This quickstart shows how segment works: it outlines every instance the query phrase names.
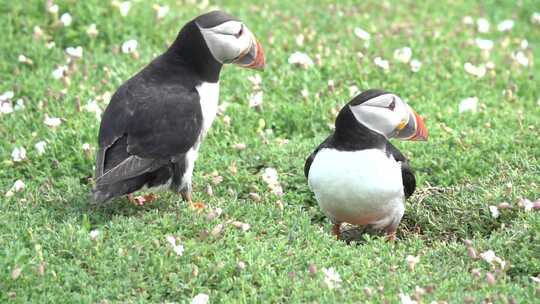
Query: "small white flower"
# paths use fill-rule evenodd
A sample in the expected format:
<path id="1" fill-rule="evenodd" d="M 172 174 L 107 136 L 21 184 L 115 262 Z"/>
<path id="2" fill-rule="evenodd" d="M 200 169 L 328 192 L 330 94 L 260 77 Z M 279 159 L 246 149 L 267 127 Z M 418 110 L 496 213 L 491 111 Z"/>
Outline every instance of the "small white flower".
<path id="1" fill-rule="evenodd" d="M 258 91 L 256 92 L 250 96 L 249 101 L 249 107 L 258 107 L 262 106 L 263 100 L 263 93 L 262 91 Z"/>
<path id="2" fill-rule="evenodd" d="M 477 111 L 478 99 L 477 97 L 470 97 L 463 99 L 459 104 L 459 113 L 467 112 L 471 112 L 475 113 Z"/>
<path id="3" fill-rule="evenodd" d="M 47 126 L 52 127 L 54 128 L 59 126 L 61 123 L 61 119 L 56 117 L 49 117 L 46 113 L 45 117 L 44 122 Z"/>
<path id="4" fill-rule="evenodd" d="M 203 293 L 199 293 L 192 299 L 191 304 L 207 304 L 209 301 L 209 297 L 208 295 Z"/>
<path id="5" fill-rule="evenodd" d="M 16 104 L 14 108 L 15 111 L 19 111 L 25 108 L 24 101 L 23 99 L 19 98 L 18 100 L 17 98 Z"/>
<path id="6" fill-rule="evenodd" d="M 331 289 L 339 288 L 342 281 L 341 277 L 340 277 L 339 273 L 336 272 L 334 268 L 330 267 L 332 268 L 322 268 L 322 272 L 324 273 L 324 281 L 328 288 Z"/>
<path id="7" fill-rule="evenodd" d="M 510 31 L 514 26 L 514 22 L 515 21 L 507 19 L 509 20 L 505 20 L 498 24 L 497 29 L 497 30 L 501 32 Z"/>
<path id="8" fill-rule="evenodd" d="M 290 55 L 288 59 L 288 63 L 294 65 L 306 68 L 310 67 L 314 65 L 314 63 L 310 57 L 306 54 L 301 52 L 294 52 L 294 53 Z"/>
<path id="9" fill-rule="evenodd" d="M 262 76 L 261 78 L 260 73 L 258 73 L 251 76 L 249 76 L 247 77 L 249 81 L 253 84 L 254 87 L 259 88 L 262 83 Z"/>
<path id="10" fill-rule="evenodd" d="M 159 20 L 163 19 L 169 12 L 170 10 L 169 6 L 162 6 L 155 4 L 153 7 L 156 12 L 156 18 Z"/>
<path id="11" fill-rule="evenodd" d="M 402 47 L 404 48 L 396 49 L 394 52 L 394 59 L 400 62 L 404 63 L 408 63 L 411 59 L 412 55 L 412 51 L 410 47 Z"/>
<path id="12" fill-rule="evenodd" d="M 534 207 L 534 203 L 528 199 L 521 199 L 519 203 L 519 204 L 523 209 L 524 207 L 524 211 L 528 212 L 532 210 Z"/>
<path id="13" fill-rule="evenodd" d="M 374 63 L 385 71 L 389 69 L 389 62 L 386 60 L 385 60 L 380 57 L 376 57 L 374 60 Z"/>
<path id="14" fill-rule="evenodd" d="M 527 49 L 529 44 L 527 40 L 526 39 L 522 39 L 520 43 L 520 48 L 523 49 Z"/>
<path id="15" fill-rule="evenodd" d="M 113 5 L 117 6 L 119 10 L 121 16 L 126 17 L 128 14 L 131 7 L 131 3 L 129 1 L 125 1 L 120 3 L 116 1 L 113 1 Z"/>
<path id="16" fill-rule="evenodd" d="M 371 36 L 369 33 L 362 29 L 358 27 L 357 26 L 354 30 L 354 34 L 359 38 L 363 40 L 370 40 Z"/>
<path id="17" fill-rule="evenodd" d="M 63 25 L 63 26 L 67 27 L 71 25 L 72 21 L 72 18 L 70 14 L 69 13 L 65 13 L 61 15 L 60 20 Z"/>
<path id="18" fill-rule="evenodd" d="M 13 161 L 16 162 L 20 162 L 26 159 L 26 151 L 24 147 L 15 147 L 12 152 L 11 155 Z"/>
<path id="19" fill-rule="evenodd" d="M 51 42 L 47 42 L 45 46 L 46 46 L 47 49 L 51 49 L 55 47 L 55 42 L 53 41 L 49 41 Z"/>
<path id="20" fill-rule="evenodd" d="M 479 78 L 483 77 L 486 73 L 486 69 L 484 65 L 482 65 L 476 66 L 467 61 L 464 65 L 464 68 L 466 72 L 470 74 Z"/>
<path id="21" fill-rule="evenodd" d="M 540 13 L 538 12 L 534 12 L 531 17 L 531 22 L 534 24 L 540 24 Z"/>
<path id="22" fill-rule="evenodd" d="M 55 4 L 54 4 L 48 7 L 48 9 L 49 13 L 53 14 L 57 14 L 59 10 L 59 6 Z"/>
<path id="23" fill-rule="evenodd" d="M 25 55 L 21 54 L 18 57 L 18 61 L 22 63 L 26 63 L 28 60 L 28 59 Z"/>
<path id="24" fill-rule="evenodd" d="M 355 85 L 351 85 L 351 87 L 350 85 L 348 89 L 349 93 L 349 96 L 352 97 L 356 96 L 360 91 L 360 89 Z"/>
<path id="25" fill-rule="evenodd" d="M 4 92 L 1 96 L 0 94 L 0 102 L 3 101 L 11 100 L 14 96 L 14 92 L 12 91 L 8 91 Z"/>
<path id="26" fill-rule="evenodd" d="M 76 46 L 78 47 L 69 47 L 65 50 L 68 55 L 75 58 L 82 58 L 83 54 L 83 48 L 80 46 Z"/>
<path id="27" fill-rule="evenodd" d="M 184 251 L 184 248 L 182 244 L 177 244 L 176 238 L 174 236 L 170 236 L 170 235 L 166 237 L 167 242 L 173 247 L 173 251 L 179 256 L 182 256 Z"/>
<path id="28" fill-rule="evenodd" d="M 477 28 L 478 32 L 485 33 L 489 32 L 490 28 L 490 24 L 488 20 L 484 18 L 481 18 L 477 19 Z"/>
<path id="29" fill-rule="evenodd" d="M 93 23 L 89 25 L 86 31 L 87 35 L 92 38 L 96 37 L 99 33 L 99 31 L 97 29 L 96 24 Z"/>
<path id="30" fill-rule="evenodd" d="M 303 34 L 300 34 L 296 36 L 295 40 L 297 45 L 299 46 L 303 46 L 304 44 L 304 42 L 305 38 Z"/>
<path id="31" fill-rule="evenodd" d="M 512 58 L 518 63 L 523 66 L 527 67 L 529 65 L 529 61 L 528 57 L 521 51 L 517 51 L 519 52 L 512 53 Z"/>
<path id="32" fill-rule="evenodd" d="M 262 174 L 262 178 L 263 180 L 268 186 L 272 193 L 279 196 L 283 195 L 283 190 L 279 182 L 279 178 L 277 170 L 274 168 L 265 168 Z"/>
<path id="33" fill-rule="evenodd" d="M 83 106 L 83 108 L 84 110 L 95 114 L 97 119 L 99 120 L 101 118 L 102 110 L 96 101 L 97 100 L 89 100 L 87 104 Z"/>
<path id="34" fill-rule="evenodd" d="M 123 53 L 127 54 L 135 52 L 138 46 L 138 42 L 136 40 L 132 39 L 123 43 L 121 48 Z"/>
<path id="35" fill-rule="evenodd" d="M 417 301 L 411 299 L 411 297 L 405 294 L 401 293 L 400 292 L 399 296 L 401 304 L 417 304 Z"/>
<path id="36" fill-rule="evenodd" d="M 63 78 L 68 70 L 68 67 L 66 66 L 60 66 L 52 72 L 52 75 L 54 79 L 59 79 Z"/>
<path id="37" fill-rule="evenodd" d="M 92 148 L 90 144 L 88 143 L 83 143 L 82 148 L 83 151 L 90 151 Z"/>
<path id="38" fill-rule="evenodd" d="M 500 268 L 504 268 L 506 264 L 506 262 L 496 255 L 494 251 L 492 250 L 487 250 L 487 251 L 480 253 L 480 257 L 485 261 L 488 263 L 493 265 L 495 263 L 499 264 L 502 267 Z"/>
<path id="39" fill-rule="evenodd" d="M 21 180 L 16 180 L 11 188 L 7 191 L 5 195 L 6 197 L 10 197 L 14 195 L 14 193 L 22 191 L 25 187 L 25 185 L 23 181 Z"/>
<path id="40" fill-rule="evenodd" d="M 309 96 L 309 90 L 307 88 L 303 88 L 300 93 L 301 93 L 301 96 L 305 99 L 307 99 Z"/>
<path id="41" fill-rule="evenodd" d="M 34 38 L 37 39 L 41 38 L 43 36 L 43 32 L 41 28 L 38 26 L 34 26 L 33 31 Z"/>
<path id="42" fill-rule="evenodd" d="M 419 71 L 421 69 L 422 63 L 422 62 L 416 59 L 412 59 L 410 63 L 411 71 L 415 73 Z"/>
<path id="43" fill-rule="evenodd" d="M 40 141 L 34 145 L 34 147 L 39 155 L 43 155 L 45 153 L 45 149 L 47 144 L 45 141 Z"/>
<path id="44" fill-rule="evenodd" d="M 492 69 L 491 70 L 495 68 L 495 64 L 491 61 L 488 61 L 486 64 L 486 68 L 488 69 Z"/>
<path id="45" fill-rule="evenodd" d="M 93 240 L 97 239 L 97 238 L 99 235 L 99 230 L 96 229 L 91 231 L 90 232 L 89 234 L 91 239 Z"/>
<path id="46" fill-rule="evenodd" d="M 12 105 L 10 101 L 0 101 L 0 113 L 3 114 L 9 114 L 13 112 L 14 110 Z"/>
<path id="47" fill-rule="evenodd" d="M 416 264 L 420 262 L 420 258 L 419 256 L 415 256 L 409 255 L 406 257 L 406 261 L 410 270 L 413 271 L 416 265 Z"/>
<path id="48" fill-rule="evenodd" d="M 493 41 L 488 39 L 475 38 L 475 42 L 478 48 L 482 49 L 480 50 L 484 50 L 488 51 L 492 49 L 494 45 Z"/>
<path id="49" fill-rule="evenodd" d="M 470 16 L 465 16 L 462 20 L 463 23 L 467 25 L 471 25 L 474 24 L 474 19 Z"/>
<path id="50" fill-rule="evenodd" d="M 500 215 L 500 214 L 499 210 L 497 206 L 490 205 L 489 208 L 491 215 L 494 219 L 498 218 Z"/>

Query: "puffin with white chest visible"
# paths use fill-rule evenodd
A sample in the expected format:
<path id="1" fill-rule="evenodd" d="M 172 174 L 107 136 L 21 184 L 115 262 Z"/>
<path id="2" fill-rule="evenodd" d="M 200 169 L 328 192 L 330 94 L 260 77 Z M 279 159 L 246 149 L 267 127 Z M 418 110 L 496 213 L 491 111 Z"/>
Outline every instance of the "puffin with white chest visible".
<path id="1" fill-rule="evenodd" d="M 116 197 L 130 194 L 145 187 L 153 187 L 164 186 L 182 195 L 183 199 L 191 202 L 191 178 L 200 145 L 215 117 L 217 112 L 219 94 L 219 78 L 221 69 L 224 64 L 231 63 L 248 68 L 263 69 L 265 62 L 263 50 L 260 44 L 244 23 L 222 11 L 214 11 L 194 18 L 184 26 L 171 46 L 138 73 L 119 87 L 113 96 L 102 118 L 99 134 L 99 146 L 96 159 L 95 187 L 91 193 L 94 203 L 102 203 Z"/>
<path id="2" fill-rule="evenodd" d="M 404 201 L 412 195 L 416 187 L 415 177 L 405 156 L 389 142 L 390 138 L 405 140 L 427 140 L 428 132 L 421 117 L 397 95 L 380 90 L 370 90 L 362 92 L 340 110 L 335 123 L 335 130 L 307 159 L 304 170 L 310 188 L 314 193 L 320 207 L 334 225 L 332 231 L 340 239 L 340 225 L 344 222 L 356 225 L 369 226 L 375 229 L 383 229 L 391 239 L 395 238 L 395 232 L 402 218 L 405 208 Z"/>

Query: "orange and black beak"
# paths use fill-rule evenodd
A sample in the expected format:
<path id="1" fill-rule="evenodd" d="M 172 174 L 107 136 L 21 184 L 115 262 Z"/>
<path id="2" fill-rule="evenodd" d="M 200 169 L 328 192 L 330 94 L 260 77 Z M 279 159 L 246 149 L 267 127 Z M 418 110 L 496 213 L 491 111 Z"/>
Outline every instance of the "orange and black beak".
<path id="1" fill-rule="evenodd" d="M 233 63 L 239 65 L 243 67 L 248 68 L 259 70 L 263 70 L 265 66 L 265 57 L 263 49 L 261 45 L 257 39 L 252 35 L 252 42 L 250 47 L 245 54 L 243 54 L 236 59 Z"/>
<path id="2" fill-rule="evenodd" d="M 408 107 L 409 109 L 409 118 L 407 122 L 404 122 L 398 126 L 397 130 L 396 138 L 404 140 L 420 141 L 424 141 L 428 139 L 428 132 L 423 120 L 412 108 Z"/>

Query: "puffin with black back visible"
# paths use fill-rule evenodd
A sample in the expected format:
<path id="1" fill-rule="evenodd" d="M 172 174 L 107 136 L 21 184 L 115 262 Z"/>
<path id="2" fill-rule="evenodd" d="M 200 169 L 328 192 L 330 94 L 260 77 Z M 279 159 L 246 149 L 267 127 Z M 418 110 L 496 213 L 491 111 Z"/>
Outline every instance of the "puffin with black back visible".
<path id="1" fill-rule="evenodd" d="M 175 192 L 179 192 L 184 200 L 191 202 L 192 175 L 199 148 L 217 113 L 219 93 L 219 78 L 221 69 L 224 64 L 231 63 L 248 68 L 263 69 L 265 62 L 263 50 L 260 44 L 245 24 L 234 17 L 222 11 L 214 11 L 197 17 L 189 22 L 182 28 L 173 44 L 161 55 L 156 58 L 133 77 L 120 86 L 113 96 L 102 118 L 99 134 L 99 148 L 97 152 L 95 178 L 95 187 L 91 193 L 94 203 L 102 203 L 119 196 L 128 195 L 142 188 L 164 186 Z"/>
<path id="2" fill-rule="evenodd" d="M 427 140 L 428 132 L 421 117 L 405 102 L 398 95 L 380 90 L 368 90 L 358 95 L 340 110 L 335 123 L 335 131 L 315 149 L 305 162 L 304 172 L 310 188 L 314 193 L 320 207 L 334 225 L 332 231 L 340 239 L 340 226 L 343 222 L 384 230 L 392 240 L 405 210 L 404 201 L 412 195 L 416 187 L 415 176 L 406 157 L 388 141 L 392 138 L 407 140 Z"/>

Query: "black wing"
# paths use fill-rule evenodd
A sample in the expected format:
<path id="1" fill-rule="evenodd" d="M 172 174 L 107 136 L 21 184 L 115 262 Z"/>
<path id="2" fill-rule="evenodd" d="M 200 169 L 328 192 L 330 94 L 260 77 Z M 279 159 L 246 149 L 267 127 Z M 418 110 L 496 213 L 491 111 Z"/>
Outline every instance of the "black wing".
<path id="1" fill-rule="evenodd" d="M 306 160 L 304 167 L 304 173 L 306 178 L 308 178 L 311 165 L 316 155 L 320 149 L 327 147 L 333 135 L 331 135 L 322 142 L 310 155 Z"/>
<path id="2" fill-rule="evenodd" d="M 401 162 L 402 173 L 402 177 L 404 189 L 405 197 L 408 198 L 414 193 L 416 186 L 416 180 L 413 172 L 406 157 L 394 146 L 389 142 L 387 142 L 386 150 L 389 154 L 393 156 L 395 160 Z"/>
<path id="3" fill-rule="evenodd" d="M 148 172 L 156 169 L 177 155 L 187 152 L 196 142 L 200 134 L 202 125 L 202 116 L 198 93 L 195 89 L 189 90 L 182 86 L 165 84 L 151 86 L 141 77 L 136 76 L 118 89 L 113 97 L 103 117 L 100 129 L 96 169 L 96 186 L 110 184 Z"/>

